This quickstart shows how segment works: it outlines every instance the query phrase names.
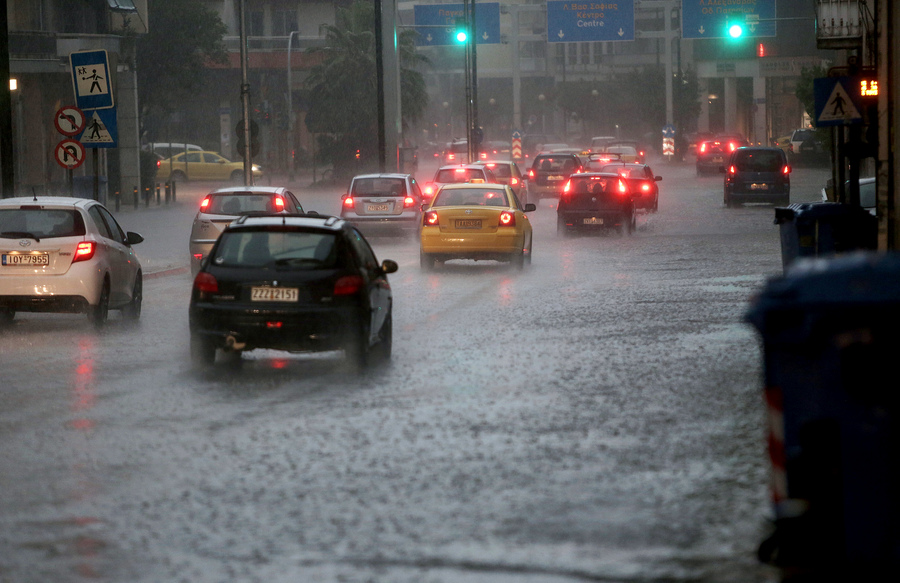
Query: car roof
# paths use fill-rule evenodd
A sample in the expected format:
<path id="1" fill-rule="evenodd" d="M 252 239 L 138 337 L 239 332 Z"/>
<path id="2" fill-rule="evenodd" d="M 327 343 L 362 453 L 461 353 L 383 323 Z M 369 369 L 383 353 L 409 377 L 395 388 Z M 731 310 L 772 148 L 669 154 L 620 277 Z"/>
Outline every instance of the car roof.
<path id="1" fill-rule="evenodd" d="M 319 228 L 334 231 L 340 231 L 347 222 L 339 217 L 306 213 L 301 214 L 259 215 L 244 215 L 228 225 L 225 230 L 234 230 L 244 228 L 251 228 L 284 226 L 314 228 Z"/>
<path id="2" fill-rule="evenodd" d="M 508 185 L 497 183 L 451 183 L 442 187 L 442 190 L 472 189 L 483 189 L 487 188 L 492 189 L 509 189 Z"/>
<path id="3" fill-rule="evenodd" d="M 362 179 L 381 178 L 398 178 L 400 179 L 411 178 L 411 174 L 395 173 L 372 173 L 370 174 L 366 174 L 354 176 L 352 180 Z"/>
<path id="4" fill-rule="evenodd" d="M 211 195 L 219 194 L 246 195 L 269 194 L 281 194 L 287 191 L 286 187 L 274 186 L 234 186 L 214 190 L 208 193 Z"/>
<path id="5" fill-rule="evenodd" d="M 92 199 L 57 196 L 33 196 L 31 197 L 20 197 L 0 199 L 0 206 L 5 207 L 16 207 L 24 205 L 56 206 L 66 208 L 73 207 L 85 208 L 94 203 L 100 204 Z"/>
<path id="6" fill-rule="evenodd" d="M 460 168 L 469 169 L 484 169 L 484 162 L 474 162 L 476 163 L 457 164 L 441 166 L 438 170 L 456 169 Z"/>

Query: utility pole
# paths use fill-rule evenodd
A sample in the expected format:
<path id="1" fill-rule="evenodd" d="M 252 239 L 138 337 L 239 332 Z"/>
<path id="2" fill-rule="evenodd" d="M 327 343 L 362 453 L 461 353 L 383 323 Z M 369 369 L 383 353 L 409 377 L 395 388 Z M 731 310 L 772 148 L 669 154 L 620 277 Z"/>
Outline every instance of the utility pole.
<path id="1" fill-rule="evenodd" d="M 7 7 L 7 0 L 0 0 L 0 12 L 3 16 L 3 25 L 0 29 L 0 82 L 2 86 L 0 90 L 0 176 L 0 189 L 2 189 L 2 196 L 6 198 L 14 196 L 14 186 L 15 182 L 14 171 L 15 162 L 14 157 L 12 135 L 12 103 L 9 79 L 10 77 L 8 27 L 6 23 Z"/>
<path id="2" fill-rule="evenodd" d="M 243 119 L 243 157 L 244 185 L 249 186 L 253 185 L 251 149 L 250 104 L 250 87 L 248 79 L 248 41 L 246 31 L 246 19 L 245 0 L 240 0 L 240 34 L 241 48 L 240 52 L 242 76 L 241 89 L 241 95 Z"/>

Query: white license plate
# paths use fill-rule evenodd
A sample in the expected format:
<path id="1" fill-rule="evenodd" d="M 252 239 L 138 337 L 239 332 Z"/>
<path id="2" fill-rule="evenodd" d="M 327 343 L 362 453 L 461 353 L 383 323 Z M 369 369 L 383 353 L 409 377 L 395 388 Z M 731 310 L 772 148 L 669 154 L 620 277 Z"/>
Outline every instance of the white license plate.
<path id="1" fill-rule="evenodd" d="M 752 190 L 768 190 L 769 186 L 768 184 L 764 183 L 760 184 L 756 183 L 752 183 L 750 186 L 751 191 Z"/>
<path id="2" fill-rule="evenodd" d="M 716 163 L 720 163 L 723 162 L 723 158 L 721 156 L 717 156 L 712 158 L 712 162 Z"/>
<path id="3" fill-rule="evenodd" d="M 45 253 L 25 253 L 23 254 L 14 253 L 10 254 L 2 254 L 2 265 L 49 265 L 49 254 Z"/>
<path id="4" fill-rule="evenodd" d="M 387 204 L 368 204 L 367 207 L 367 212 L 387 212 L 391 210 L 391 205 Z"/>
<path id="5" fill-rule="evenodd" d="M 583 220 L 583 224 L 594 225 L 602 225 L 604 222 L 603 218 L 591 217 L 589 218 L 584 218 Z"/>
<path id="6" fill-rule="evenodd" d="M 297 302 L 299 297 L 298 288 L 266 287 L 268 286 L 255 286 L 251 288 L 251 301 L 272 301 Z"/>
<path id="7" fill-rule="evenodd" d="M 558 181 L 563 180 L 565 176 L 557 175 L 549 175 L 548 177 L 547 175 L 547 180 Z"/>
<path id="8" fill-rule="evenodd" d="M 458 229 L 482 229 L 482 219 L 457 219 L 455 222 L 455 227 Z"/>

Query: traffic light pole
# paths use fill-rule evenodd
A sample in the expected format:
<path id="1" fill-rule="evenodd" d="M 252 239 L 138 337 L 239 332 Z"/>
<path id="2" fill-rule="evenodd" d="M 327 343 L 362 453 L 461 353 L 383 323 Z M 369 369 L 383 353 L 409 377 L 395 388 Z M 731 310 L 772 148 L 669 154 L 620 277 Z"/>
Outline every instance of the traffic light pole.
<path id="1" fill-rule="evenodd" d="M 467 132 L 467 143 L 468 163 L 478 162 L 479 155 L 481 134 L 478 125 L 477 96 L 477 66 L 475 12 L 475 0 L 464 0 L 464 13 L 466 26 L 465 57 L 465 72 Z"/>
<path id="2" fill-rule="evenodd" d="M 246 27 L 246 19 L 245 0 L 240 0 L 240 26 L 241 48 L 240 54 L 241 60 L 242 79 L 241 86 L 241 95 L 243 118 L 243 159 L 244 183 L 247 187 L 253 185 L 252 170 L 251 147 L 250 112 L 250 106 L 249 102 L 250 96 L 250 87 L 248 79 L 248 59 Z"/>

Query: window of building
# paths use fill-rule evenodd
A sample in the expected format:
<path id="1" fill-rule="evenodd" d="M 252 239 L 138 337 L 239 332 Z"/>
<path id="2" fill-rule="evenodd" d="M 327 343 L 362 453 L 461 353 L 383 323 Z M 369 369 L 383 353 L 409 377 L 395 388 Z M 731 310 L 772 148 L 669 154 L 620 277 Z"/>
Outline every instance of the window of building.
<path id="1" fill-rule="evenodd" d="M 273 13 L 273 30 L 272 32 L 273 36 L 288 36 L 293 31 L 299 30 L 297 23 L 297 10 L 275 10 Z"/>

